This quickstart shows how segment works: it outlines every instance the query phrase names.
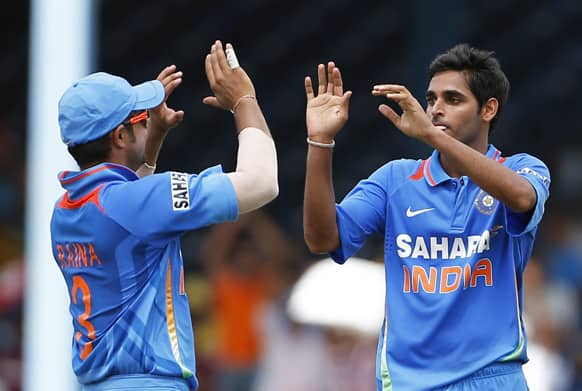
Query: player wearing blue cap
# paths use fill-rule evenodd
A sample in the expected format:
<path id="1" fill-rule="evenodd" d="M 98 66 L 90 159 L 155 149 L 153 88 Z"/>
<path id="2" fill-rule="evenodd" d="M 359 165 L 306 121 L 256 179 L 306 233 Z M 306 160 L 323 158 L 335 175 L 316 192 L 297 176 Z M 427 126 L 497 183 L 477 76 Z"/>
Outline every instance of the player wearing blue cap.
<path id="1" fill-rule="evenodd" d="M 59 103 L 59 121 L 62 139 L 80 166 L 80 171 L 59 173 L 59 179 L 66 192 L 56 203 L 51 223 L 52 252 L 67 284 L 71 298 L 70 309 L 73 319 L 73 369 L 86 390 L 194 390 L 199 385 L 195 374 L 194 339 L 188 301 L 184 287 L 183 263 L 180 248 L 180 236 L 187 231 L 212 224 L 237 219 L 238 215 L 255 209 L 274 199 L 278 192 L 276 149 L 256 98 L 253 83 L 242 68 L 229 66 L 221 42 L 216 40 L 205 60 L 206 73 L 214 95 L 204 99 L 205 104 L 233 111 L 239 142 L 236 172 L 223 173 L 220 166 L 211 167 L 198 174 L 170 172 L 153 175 L 160 147 L 169 129 L 181 123 L 184 113 L 167 107 L 166 99 L 181 82 L 182 73 L 173 66 L 165 68 L 156 79 L 133 87 L 125 79 L 102 72 L 86 76 L 66 90 Z"/>
<path id="2" fill-rule="evenodd" d="M 358 185 L 336 206 L 332 178 L 332 154 L 335 137 L 347 120 L 350 92 L 344 92 L 339 69 L 331 62 L 318 67 L 319 89 L 315 97 L 310 77 L 306 77 L 308 149 L 304 207 L 304 235 L 310 250 L 318 253 L 329 252 L 336 262 L 343 263 L 361 247 L 368 236 L 377 233 L 384 235 L 386 286 L 386 315 L 379 339 L 376 370 L 378 390 L 528 390 L 521 366 L 527 360 L 525 331 L 522 320 L 523 273 L 532 249 L 534 237 L 549 194 L 549 173 L 545 164 L 533 156 L 522 154 L 504 157 L 489 141 L 489 135 L 508 97 L 509 83 L 492 53 L 461 44 L 436 57 L 429 67 L 430 80 L 426 96 L 426 112 L 404 86 L 389 84 L 373 86 L 372 94 L 394 100 L 403 112 L 399 114 L 383 103 L 378 110 L 403 133 L 435 148 L 431 156 L 424 160 L 401 159 L 387 163 Z"/>

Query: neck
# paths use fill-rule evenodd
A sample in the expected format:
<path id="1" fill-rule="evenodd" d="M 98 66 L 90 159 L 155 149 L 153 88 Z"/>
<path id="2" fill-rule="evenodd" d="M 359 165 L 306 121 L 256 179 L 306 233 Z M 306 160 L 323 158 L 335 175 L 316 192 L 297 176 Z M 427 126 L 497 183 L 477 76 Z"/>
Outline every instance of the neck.
<path id="1" fill-rule="evenodd" d="M 455 159 L 448 157 L 445 153 L 439 152 L 439 161 L 443 169 L 447 174 L 449 176 L 453 178 L 458 178 L 466 174 L 462 171 L 458 164 L 455 163 Z M 482 141 L 471 144 L 464 144 L 469 147 L 485 155 L 487 152 L 489 144 L 487 138 Z"/>

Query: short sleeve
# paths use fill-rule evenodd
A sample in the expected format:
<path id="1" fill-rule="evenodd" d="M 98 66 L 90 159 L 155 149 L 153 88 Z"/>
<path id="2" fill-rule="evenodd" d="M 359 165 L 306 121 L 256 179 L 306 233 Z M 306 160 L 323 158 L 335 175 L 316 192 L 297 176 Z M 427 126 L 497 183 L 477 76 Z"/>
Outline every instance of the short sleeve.
<path id="1" fill-rule="evenodd" d="M 113 183 L 105 187 L 100 194 L 100 200 L 106 215 L 107 215 L 134 235 L 143 239 L 159 239 L 177 236 L 187 231 L 217 223 L 236 220 L 238 213 L 238 201 L 231 182 L 220 166 L 214 166 L 198 174 L 169 172 L 148 176 L 135 181 Z"/>
<path id="2" fill-rule="evenodd" d="M 387 199 L 386 186 L 389 170 L 387 165 L 377 170 L 367 179 L 359 182 L 336 207 L 336 218 L 341 244 L 339 248 L 330 254 L 331 258 L 336 262 L 341 264 L 361 248 L 369 236 L 375 233 L 383 232 L 385 225 Z"/>
<path id="3" fill-rule="evenodd" d="M 508 167 L 524 178 L 531 184 L 535 191 L 537 196 L 537 200 L 533 210 L 525 213 L 516 213 L 506 207 L 506 219 L 508 234 L 515 236 L 519 236 L 529 232 L 535 228 L 540 222 L 544 212 L 544 206 L 549 196 L 550 178 L 549 168 L 540 160 L 530 155 L 524 154 L 520 154 L 512 157 L 510 162 L 508 162 Z"/>

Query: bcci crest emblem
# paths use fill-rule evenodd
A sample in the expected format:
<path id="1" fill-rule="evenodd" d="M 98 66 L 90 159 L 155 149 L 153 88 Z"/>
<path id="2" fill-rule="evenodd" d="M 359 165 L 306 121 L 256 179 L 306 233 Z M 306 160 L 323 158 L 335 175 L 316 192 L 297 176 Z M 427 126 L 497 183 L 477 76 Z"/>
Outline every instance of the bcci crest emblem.
<path id="1" fill-rule="evenodd" d="M 496 207 L 498 202 L 495 198 L 490 195 L 482 190 L 478 194 L 474 202 L 477 209 L 482 213 L 488 215 L 492 214 Z"/>

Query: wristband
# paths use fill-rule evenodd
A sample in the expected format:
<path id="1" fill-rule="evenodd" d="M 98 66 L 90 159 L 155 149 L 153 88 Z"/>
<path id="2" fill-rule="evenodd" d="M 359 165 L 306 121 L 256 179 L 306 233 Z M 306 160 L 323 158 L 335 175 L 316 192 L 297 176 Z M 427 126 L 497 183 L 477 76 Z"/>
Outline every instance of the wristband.
<path id="1" fill-rule="evenodd" d="M 155 170 L 156 168 L 156 164 L 152 165 L 154 166 L 148 164 L 148 163 L 144 161 L 143 164 L 145 167 L 151 170 Z"/>
<path id="2" fill-rule="evenodd" d="M 332 142 L 328 144 L 329 143 L 322 143 L 311 140 L 308 136 L 306 139 L 306 140 L 308 144 L 314 146 L 322 148 L 333 149 L 335 146 L 335 140 L 332 140 Z"/>
<path id="3" fill-rule="evenodd" d="M 249 99 L 256 100 L 256 97 L 252 95 L 247 95 L 249 94 L 239 97 L 230 110 L 233 115 L 235 114 L 235 110 L 242 100 L 243 99 Z"/>

